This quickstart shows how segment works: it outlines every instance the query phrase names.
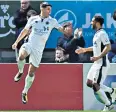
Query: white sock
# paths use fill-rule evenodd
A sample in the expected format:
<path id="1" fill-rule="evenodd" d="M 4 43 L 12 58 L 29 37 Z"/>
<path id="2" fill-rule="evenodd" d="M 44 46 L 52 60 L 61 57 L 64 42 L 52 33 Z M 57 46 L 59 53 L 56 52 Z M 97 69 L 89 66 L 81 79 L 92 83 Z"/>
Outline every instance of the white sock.
<path id="1" fill-rule="evenodd" d="M 22 93 L 26 93 L 26 95 L 28 91 L 32 84 L 34 80 L 35 76 L 31 77 L 28 75 L 27 75 L 25 79 L 25 85 Z"/>
<path id="2" fill-rule="evenodd" d="M 20 73 L 23 73 L 24 67 L 26 60 L 24 59 L 25 60 L 20 61 L 22 60 L 18 60 L 18 64 L 17 62 L 18 65 L 18 68 Z"/>
<path id="3" fill-rule="evenodd" d="M 110 105 L 111 104 L 106 95 L 104 91 L 100 88 L 96 93 L 97 93 L 100 98 L 105 104 L 106 105 Z"/>
<path id="4" fill-rule="evenodd" d="M 112 93 L 113 89 L 112 91 L 112 88 L 109 87 L 102 84 L 100 84 L 100 88 L 103 90 L 105 91 L 103 92 L 107 92 Z"/>

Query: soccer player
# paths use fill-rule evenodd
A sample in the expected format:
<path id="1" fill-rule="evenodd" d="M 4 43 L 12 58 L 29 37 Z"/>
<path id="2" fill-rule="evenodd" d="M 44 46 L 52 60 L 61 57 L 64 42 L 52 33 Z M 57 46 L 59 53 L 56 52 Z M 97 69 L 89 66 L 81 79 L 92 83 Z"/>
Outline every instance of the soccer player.
<path id="1" fill-rule="evenodd" d="M 92 28 L 97 31 L 96 32 L 93 38 L 93 46 L 88 48 L 81 48 L 76 50 L 75 52 L 79 54 L 81 53 L 90 52 L 88 51 L 93 51 L 94 56 L 90 59 L 94 62 L 88 73 L 87 80 L 87 86 L 92 88 L 96 94 L 100 95 L 99 96 L 103 101 L 105 105 L 104 109 L 102 110 L 104 111 L 108 111 L 113 109 L 114 108 L 111 101 L 108 99 L 105 93 L 106 92 L 110 93 L 110 94 L 112 98 L 113 101 L 114 99 L 114 98 L 116 94 L 115 95 L 115 90 L 112 88 L 110 88 L 104 85 L 103 83 L 106 77 L 106 75 L 110 65 L 107 55 L 107 54 L 110 50 L 111 49 L 111 45 L 107 34 L 103 28 L 102 27 L 102 26 L 104 22 L 104 21 L 103 17 L 99 16 L 94 16 L 91 22 Z"/>
<path id="2" fill-rule="evenodd" d="M 50 16 L 52 5 L 46 2 L 44 2 L 40 4 L 40 8 L 41 12 L 40 15 L 34 16 L 29 18 L 29 19 L 25 27 L 15 42 L 12 46 L 13 49 L 16 49 L 17 45 L 28 33 L 31 28 L 31 32 L 29 36 L 28 42 L 23 44 L 20 49 L 19 53 L 18 62 L 17 61 L 19 71 L 18 72 L 14 78 L 16 82 L 19 81 L 23 73 L 24 65 L 25 64 L 23 60 L 29 55 L 29 61 L 30 65 L 29 66 L 28 73 L 25 79 L 25 84 L 24 88 L 22 92 L 22 101 L 25 105 L 27 103 L 28 99 L 27 100 L 27 95 L 28 91 L 32 84 L 34 80 L 35 76 L 35 72 L 36 70 L 39 66 L 42 56 L 44 47 L 45 47 L 46 41 L 47 41 L 50 34 L 53 28 L 55 28 L 64 33 L 66 33 L 65 32 L 62 26 L 58 24 L 57 20 L 53 18 Z"/>

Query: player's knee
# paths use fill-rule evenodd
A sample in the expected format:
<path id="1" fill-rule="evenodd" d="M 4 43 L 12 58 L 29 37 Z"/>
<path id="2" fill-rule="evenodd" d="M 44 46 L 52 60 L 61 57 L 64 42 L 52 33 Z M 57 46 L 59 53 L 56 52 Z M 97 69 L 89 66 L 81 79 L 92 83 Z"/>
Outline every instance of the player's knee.
<path id="1" fill-rule="evenodd" d="M 87 86 L 91 88 L 92 88 L 92 84 L 90 83 L 86 83 Z"/>
<path id="2" fill-rule="evenodd" d="M 33 72 L 29 72 L 29 76 L 32 77 L 36 74 Z"/>
<path id="3" fill-rule="evenodd" d="M 25 59 L 25 56 L 21 55 L 20 57 L 19 55 L 19 60 L 21 61 Z"/>
<path id="4" fill-rule="evenodd" d="M 93 87 L 92 81 L 88 80 L 87 79 L 86 85 L 91 88 Z"/>
<path id="5" fill-rule="evenodd" d="M 93 89 L 96 93 L 100 88 L 99 84 L 95 83 L 93 85 Z"/>

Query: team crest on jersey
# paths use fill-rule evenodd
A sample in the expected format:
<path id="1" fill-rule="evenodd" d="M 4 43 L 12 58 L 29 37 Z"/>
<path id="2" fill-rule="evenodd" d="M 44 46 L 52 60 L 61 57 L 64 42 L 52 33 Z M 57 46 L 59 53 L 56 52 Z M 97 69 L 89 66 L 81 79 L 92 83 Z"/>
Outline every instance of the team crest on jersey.
<path id="1" fill-rule="evenodd" d="M 46 24 L 47 25 L 50 23 L 47 21 Z"/>
<path id="2" fill-rule="evenodd" d="M 38 23 L 38 21 L 35 21 L 35 23 Z"/>

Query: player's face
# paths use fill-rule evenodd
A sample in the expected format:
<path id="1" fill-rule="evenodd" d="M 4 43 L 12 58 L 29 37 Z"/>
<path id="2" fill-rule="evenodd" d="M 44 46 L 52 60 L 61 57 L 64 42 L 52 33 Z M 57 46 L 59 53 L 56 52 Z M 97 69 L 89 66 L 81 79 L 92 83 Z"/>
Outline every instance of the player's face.
<path id="1" fill-rule="evenodd" d="M 47 8 L 42 8 L 42 12 L 43 12 L 45 16 L 49 16 L 51 13 L 51 7 L 49 6 L 45 7 Z"/>
<path id="2" fill-rule="evenodd" d="M 96 22 L 94 17 L 91 22 L 91 25 L 93 29 L 96 29 Z"/>

